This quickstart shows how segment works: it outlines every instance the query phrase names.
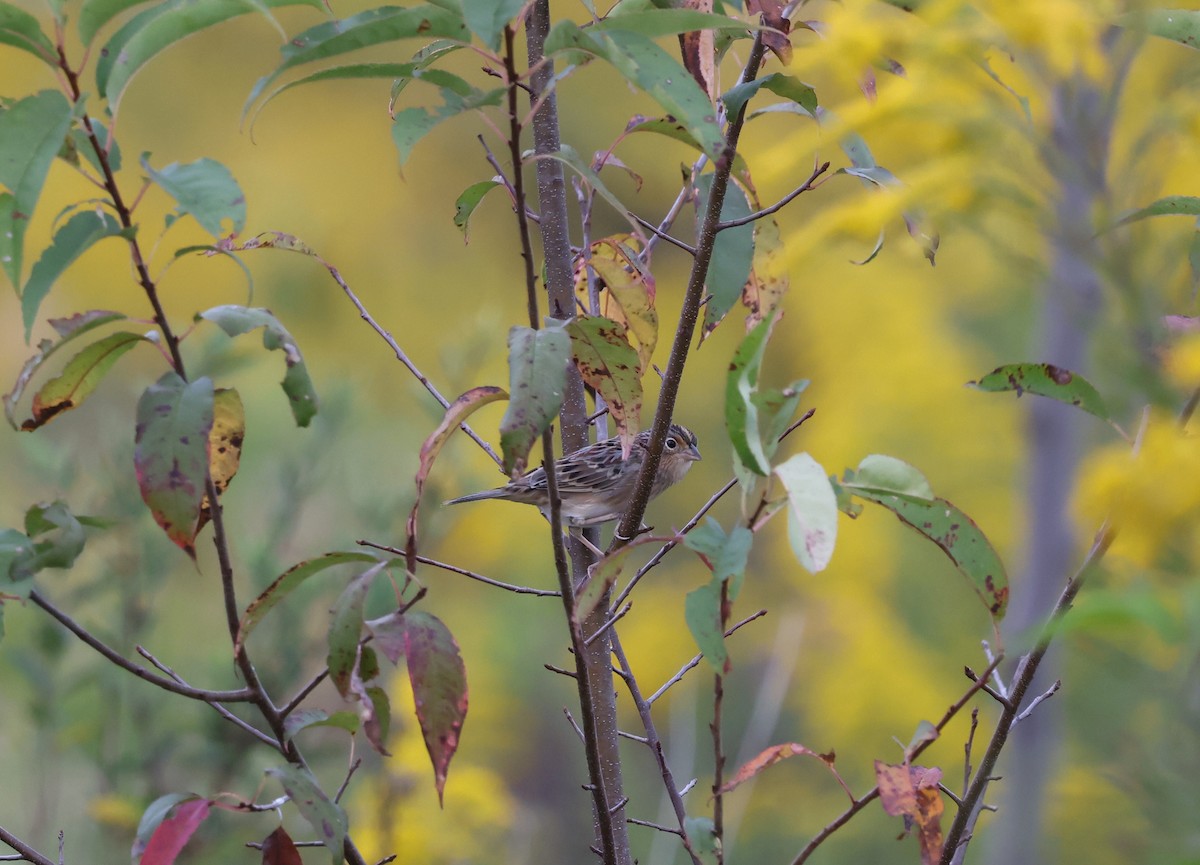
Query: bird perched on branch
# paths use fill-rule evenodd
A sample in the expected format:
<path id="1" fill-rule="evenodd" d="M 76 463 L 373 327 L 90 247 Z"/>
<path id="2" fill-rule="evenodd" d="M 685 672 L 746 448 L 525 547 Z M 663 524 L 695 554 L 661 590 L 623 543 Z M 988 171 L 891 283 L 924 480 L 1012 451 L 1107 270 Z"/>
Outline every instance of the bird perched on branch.
<path id="1" fill-rule="evenodd" d="M 569 527 L 587 527 L 618 519 L 632 500 L 636 482 L 650 443 L 651 430 L 646 430 L 635 436 L 629 457 L 623 460 L 619 438 L 612 438 L 592 444 L 562 458 L 555 465 L 562 517 Z M 651 491 L 651 499 L 684 477 L 693 462 L 701 459 L 695 435 L 683 425 L 671 423 Z M 453 499 L 444 504 L 453 504 L 490 499 L 500 499 L 536 505 L 548 519 L 550 503 L 545 470 L 540 467 L 504 486 Z"/>

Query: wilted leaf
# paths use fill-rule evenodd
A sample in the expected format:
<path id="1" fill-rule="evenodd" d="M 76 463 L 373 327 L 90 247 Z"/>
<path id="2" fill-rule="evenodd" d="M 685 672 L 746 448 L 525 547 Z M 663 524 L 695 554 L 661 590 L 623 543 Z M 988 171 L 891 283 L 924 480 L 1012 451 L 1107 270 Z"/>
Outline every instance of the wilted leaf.
<path id="1" fill-rule="evenodd" d="M 785 3 L 781 0 L 747 0 L 747 11 L 761 14 L 763 22 L 769 29 L 763 32 L 763 44 L 776 55 L 780 62 L 786 65 L 790 63 L 792 55 L 792 48 L 789 37 L 791 22 L 784 14 Z"/>
<path id="2" fill-rule="evenodd" d="M 28 341 L 41 303 L 64 270 L 97 241 L 104 238 L 123 234 L 123 228 L 113 216 L 103 212 L 86 211 L 76 214 L 56 232 L 52 241 L 32 269 L 21 296 L 26 341 Z"/>
<path id="3" fill-rule="evenodd" d="M 194 540 L 198 531 L 200 506 L 205 490 L 209 459 L 209 434 L 213 421 L 213 385 L 206 376 L 188 384 L 173 371 L 167 373 L 144 392 L 138 404 L 134 459 L 139 488 L 156 521 L 174 543 L 195 558 Z"/>
<path id="4" fill-rule="evenodd" d="M 906 827 L 910 821 L 917 826 L 922 865 L 932 865 L 940 861 L 944 841 L 940 825 L 940 818 L 944 807 L 938 787 L 941 777 L 941 769 L 907 765 L 889 765 L 877 760 L 874 766 L 882 806 L 889 815 L 906 817 Z"/>
<path id="5" fill-rule="evenodd" d="M 575 363 L 584 382 L 596 389 L 607 405 L 610 414 L 616 423 L 621 442 L 623 458 L 628 458 L 635 437 L 639 430 L 642 398 L 641 368 L 637 354 L 629 343 L 624 326 L 603 317 L 579 315 L 566 326 Z"/>
<path id="6" fill-rule="evenodd" d="M 157 171 L 149 165 L 148 154 L 142 154 L 141 164 L 154 182 L 176 200 L 179 212 L 189 214 L 207 231 L 216 238 L 228 233 L 223 228 L 223 222 L 228 219 L 232 225 L 232 233 L 236 235 L 244 229 L 246 217 L 246 201 L 240 188 L 229 169 L 212 159 L 204 158 L 188 164 L 172 163 Z"/>
<path id="7" fill-rule="evenodd" d="M 989 392 L 1015 391 L 1019 397 L 1026 392 L 1047 397 L 1078 408 L 1111 423 L 1111 419 L 1102 398 L 1093 385 L 1081 376 L 1066 369 L 1052 364 L 1016 363 L 999 367 L 977 381 L 969 382 L 970 386 Z"/>
<path id="8" fill-rule="evenodd" d="M 789 287 L 790 282 L 785 251 L 778 223 L 773 217 L 766 217 L 754 223 L 755 238 L 751 272 L 742 291 L 741 301 L 747 310 L 745 327 L 748 332 L 764 320 L 770 318 L 779 307 Z"/>
<path id="9" fill-rule="evenodd" d="M 199 313 L 196 317 L 215 322 L 229 337 L 235 337 L 260 327 L 264 328 L 263 345 L 269 350 L 279 350 L 283 352 L 287 369 L 282 385 L 289 402 L 296 424 L 301 427 L 306 427 L 317 412 L 317 397 L 305 363 L 295 340 L 269 310 L 235 305 L 223 305 Z"/>
<path id="10" fill-rule="evenodd" d="M 57 90 L 46 90 L 19 100 L 0 113 L 0 185 L 9 191 L 0 194 L 0 264 L 15 289 L 21 285 L 24 237 L 50 166 L 62 145 L 69 129 L 72 116 L 70 102 Z"/>
<path id="11" fill-rule="evenodd" d="M 9 550 L 11 555 L 5 555 L 4 545 L 0 545 L 0 562 L 4 563 L 7 574 L 13 581 L 20 581 L 31 577 L 44 568 L 70 568 L 84 549 L 86 534 L 83 526 L 62 501 L 56 501 L 48 505 L 36 505 L 28 509 L 25 516 L 25 535 L 18 538 L 10 536 L 10 541 L 17 541 Z"/>
<path id="12" fill-rule="evenodd" d="M 796 756 L 808 756 L 818 759 L 832 772 L 844 789 L 844 783 L 834 768 L 834 753 L 820 754 L 797 743 L 787 743 L 768 747 L 739 768 L 731 779 L 722 786 L 720 792 L 728 793 L 743 783 L 755 777 L 766 769 L 786 759 Z"/>
<path id="13" fill-rule="evenodd" d="M 210 799 L 190 798 L 174 807 L 169 816 L 161 820 L 151 834 L 140 859 L 141 865 L 172 865 L 187 842 L 207 817 L 211 807 Z"/>
<path id="14" fill-rule="evenodd" d="M 472 389 L 461 395 L 448 407 L 439 425 L 424 441 L 420 450 L 418 470 L 415 477 L 416 495 L 406 526 L 406 557 L 408 574 L 415 574 L 417 549 L 416 542 L 417 520 L 424 484 L 441 449 L 451 434 L 477 409 L 492 402 L 508 398 L 508 394 L 500 388 L 492 386 L 481 386 Z"/>
<path id="15" fill-rule="evenodd" d="M 61 413 L 77 407 L 92 394 L 118 359 L 146 337 L 129 332 L 117 332 L 88 346 L 68 362 L 59 376 L 46 382 L 33 398 L 31 416 L 21 424 L 21 430 L 32 431 L 42 426 Z M 42 360 L 57 346 L 51 346 L 44 342 Z"/>
<path id="16" fill-rule="evenodd" d="M 432 615 L 416 610 L 405 614 L 405 653 L 418 721 L 434 769 L 436 789 L 441 803 L 450 760 L 458 747 L 459 737 L 468 707 L 468 695 L 465 669 L 456 641 L 442 622 Z"/>
<path id="17" fill-rule="evenodd" d="M 554 421 L 562 404 L 567 367 L 570 357 L 570 337 L 560 325 L 536 330 L 526 327 L 513 327 L 509 332 L 510 402 L 500 425 L 501 443 L 505 472 L 512 477 L 524 473 L 529 452 L 535 442 Z"/>
<path id="18" fill-rule="evenodd" d="M 327 554 L 316 559 L 305 561 L 294 566 L 281 575 L 248 606 L 239 623 L 239 629 L 235 645 L 235 655 L 239 653 L 250 633 L 270 610 L 310 577 L 328 568 L 338 565 L 352 563 L 377 562 L 377 558 L 369 554 L 357 552 L 338 552 Z"/>
<path id="19" fill-rule="evenodd" d="M 657 343 L 659 322 L 655 304 L 656 287 L 653 276 L 643 266 L 630 246 L 635 240 L 629 235 L 615 235 L 593 242 L 588 261 L 604 284 L 607 294 L 603 295 L 615 303 L 619 309 L 619 318 L 602 310 L 600 314 L 625 325 L 636 341 L 641 372 L 647 370 Z"/>
<path id="20" fill-rule="evenodd" d="M 716 52 L 714 31 L 710 29 L 699 29 L 680 33 L 678 37 L 680 44 L 683 64 L 704 93 L 714 102 L 716 98 Z M 682 8 L 711 14 L 713 10 L 713 0 L 683 0 Z"/>
<path id="21" fill-rule="evenodd" d="M 331 854 L 333 865 L 340 865 L 343 859 L 345 840 L 348 829 L 348 819 L 343 809 L 329 799 L 308 770 L 291 764 L 265 770 L 266 775 L 277 778 L 284 790 Z"/>
<path id="22" fill-rule="evenodd" d="M 362 635 L 364 602 L 368 591 L 376 576 L 389 564 L 385 562 L 379 562 L 353 579 L 343 591 L 335 603 L 328 631 L 328 648 L 327 663 L 330 679 L 344 699 L 350 695 L 351 677 L 359 657 L 359 641 Z"/>
<path id="23" fill-rule="evenodd" d="M 838 509 L 836 497 L 828 477 L 822 467 L 807 453 L 801 453 L 774 467 L 774 472 L 780 479 L 787 493 L 788 527 L 789 542 L 799 562 L 811 573 L 817 573 L 828 565 L 835 547 Z"/>
<path id="24" fill-rule="evenodd" d="M 721 581 L 715 579 L 707 584 L 688 593 L 685 599 L 685 621 L 700 651 L 718 673 L 727 674 L 731 668 L 731 662 L 724 643 L 721 609 Z"/>
<path id="25" fill-rule="evenodd" d="M 352 697 L 359 704 L 358 715 L 363 730 L 370 744 L 383 756 L 391 756 L 385 745 L 390 721 L 390 704 L 385 691 L 379 687 L 366 684 L 378 675 L 379 671 L 373 651 L 368 647 L 359 646 L 359 658 L 351 671 L 347 696 Z"/>

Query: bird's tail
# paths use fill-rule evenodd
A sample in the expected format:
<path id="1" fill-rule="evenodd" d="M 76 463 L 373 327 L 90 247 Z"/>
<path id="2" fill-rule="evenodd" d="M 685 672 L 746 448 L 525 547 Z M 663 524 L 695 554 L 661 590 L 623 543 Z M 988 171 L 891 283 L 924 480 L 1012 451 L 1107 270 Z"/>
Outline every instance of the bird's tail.
<path id="1" fill-rule="evenodd" d="M 503 488 L 496 488 L 475 493 L 445 501 L 442 505 L 448 505 L 497 498 L 504 492 Z"/>

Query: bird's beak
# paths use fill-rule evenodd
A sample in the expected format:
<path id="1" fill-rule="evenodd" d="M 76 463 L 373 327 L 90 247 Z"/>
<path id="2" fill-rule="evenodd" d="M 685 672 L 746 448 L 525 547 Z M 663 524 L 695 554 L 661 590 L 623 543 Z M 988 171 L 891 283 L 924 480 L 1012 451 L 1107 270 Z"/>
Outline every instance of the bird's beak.
<path id="1" fill-rule="evenodd" d="M 697 446 L 691 446 L 686 455 L 690 461 L 700 461 L 702 458 Z"/>

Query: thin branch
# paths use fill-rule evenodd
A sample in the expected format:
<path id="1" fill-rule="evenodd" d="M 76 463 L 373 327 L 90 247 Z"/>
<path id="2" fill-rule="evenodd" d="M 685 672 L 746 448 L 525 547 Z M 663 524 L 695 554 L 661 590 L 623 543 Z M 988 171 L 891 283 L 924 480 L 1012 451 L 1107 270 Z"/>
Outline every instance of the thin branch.
<path id="1" fill-rule="evenodd" d="M 39 852 L 34 848 L 0 825 L 0 840 L 14 850 L 18 851 L 20 855 L 17 861 L 24 860 L 39 865 L 56 865 L 53 861 Z"/>
<path id="2" fill-rule="evenodd" d="M 255 698 L 254 692 L 247 688 L 230 691 L 217 691 L 194 688 L 160 676 L 129 660 L 104 643 L 34 589 L 30 594 L 30 599 L 85 643 L 115 665 L 139 678 L 165 690 L 204 702 L 252 702 Z"/>
<path id="3" fill-rule="evenodd" d="M 630 611 L 632 604 L 630 603 L 621 608 L 617 612 L 604 622 L 598 630 L 584 640 L 584 645 L 589 646 L 596 640 L 600 638 L 611 629 L 613 625 L 622 618 Z"/>
<path id="4" fill-rule="evenodd" d="M 662 235 L 670 230 L 685 204 L 692 198 L 692 187 L 691 183 L 685 183 L 667 213 L 659 223 L 656 229 L 652 230 L 653 236 L 648 239 L 646 247 L 638 256 L 645 265 L 649 266 L 655 245 Z M 700 174 L 708 160 L 707 156 L 702 154 L 692 166 L 690 176 L 694 178 Z"/>
<path id="5" fill-rule="evenodd" d="M 361 757 L 354 760 L 341 784 L 338 789 L 333 799 L 335 803 L 339 802 L 344 794 L 354 773 L 359 769 L 362 764 L 362 759 Z"/>
<path id="6" fill-rule="evenodd" d="M 319 684 L 327 678 L 329 672 L 327 667 L 315 675 L 298 691 L 296 695 L 283 706 L 279 711 L 281 719 L 286 719 Z"/>
<path id="7" fill-rule="evenodd" d="M 719 232 L 727 229 L 744 225 L 757 221 L 780 210 L 801 194 L 810 191 L 814 188 L 814 183 L 830 166 L 829 161 L 815 167 L 811 175 L 801 186 L 789 193 L 777 202 L 770 206 L 745 216 L 718 223 L 715 229 Z"/>
<path id="8" fill-rule="evenodd" d="M 682 838 L 685 837 L 682 831 L 679 829 L 666 826 L 649 821 L 628 817 L 627 823 L 654 829 L 658 831 L 678 836 Z"/>
<path id="9" fill-rule="evenodd" d="M 612 650 L 617 660 L 646 734 L 646 743 L 651 750 L 658 765 L 665 789 L 678 823 L 678 829 L 674 831 L 681 839 L 684 847 L 694 865 L 702 865 L 702 861 L 692 846 L 686 832 L 686 810 L 682 801 L 682 796 L 678 791 L 652 716 L 650 702 L 643 697 L 618 637 L 614 632 L 612 640 Z"/>
<path id="10" fill-rule="evenodd" d="M 539 589 L 503 582 L 463 568 L 420 555 L 416 555 L 416 560 L 425 564 L 465 576 L 480 582 L 518 594 L 527 594 L 542 597 L 559 597 L 561 593 L 555 590 Z M 405 551 L 395 547 L 366 540 L 357 540 L 356 544 L 403 556 Z"/>
<path id="11" fill-rule="evenodd" d="M 686 252 L 690 255 L 695 256 L 696 248 L 679 239 L 669 234 L 651 222 L 630 211 L 626 214 L 658 237 Z"/>
<path id="12" fill-rule="evenodd" d="M 964 837 L 992 777 L 997 761 L 1019 712 L 1023 698 L 1035 675 L 1063 618 L 1069 610 L 1092 568 L 1103 558 L 1116 536 L 1116 530 L 1105 523 L 1080 567 L 1067 583 L 1040 633 L 1034 649 L 1022 658 L 1013 676 L 1008 707 L 1003 710 L 972 782 L 963 797 L 963 804 L 946 835 L 941 861 L 941 865 L 950 865 Z"/>
<path id="13" fill-rule="evenodd" d="M 1033 699 L 1025 709 L 1018 714 L 1014 721 L 1014 725 L 1023 721 L 1030 716 L 1037 706 L 1054 695 L 1061 687 L 1061 680 L 1056 680 L 1047 690 Z"/>
<path id="14" fill-rule="evenodd" d="M 680 681 L 686 673 L 698 665 L 704 657 L 702 653 L 696 655 L 646 700 L 648 704 L 652 704 L 658 699 L 671 687 Z M 742 627 L 767 614 L 767 609 L 763 609 L 743 619 L 724 632 L 724 636 L 726 639 Z"/>

